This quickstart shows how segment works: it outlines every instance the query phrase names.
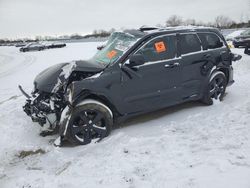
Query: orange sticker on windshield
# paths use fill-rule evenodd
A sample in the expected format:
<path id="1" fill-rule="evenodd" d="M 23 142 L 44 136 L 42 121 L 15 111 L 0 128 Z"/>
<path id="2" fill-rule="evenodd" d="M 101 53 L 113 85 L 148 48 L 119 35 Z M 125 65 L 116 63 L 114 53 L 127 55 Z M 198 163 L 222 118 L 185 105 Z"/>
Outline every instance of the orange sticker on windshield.
<path id="1" fill-rule="evenodd" d="M 112 59 L 115 55 L 116 57 L 117 51 L 113 50 L 109 52 L 108 51 L 107 57 L 110 59 Z"/>
<path id="2" fill-rule="evenodd" d="M 160 53 L 166 51 L 166 47 L 164 43 L 165 42 L 158 42 L 154 44 L 156 45 L 155 46 L 157 53 Z"/>

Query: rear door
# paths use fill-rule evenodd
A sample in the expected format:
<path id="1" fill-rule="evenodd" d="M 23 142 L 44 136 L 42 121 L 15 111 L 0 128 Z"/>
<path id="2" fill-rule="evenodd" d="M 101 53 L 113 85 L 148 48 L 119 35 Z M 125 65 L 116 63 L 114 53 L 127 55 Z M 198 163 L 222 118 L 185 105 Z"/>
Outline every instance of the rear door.
<path id="1" fill-rule="evenodd" d="M 180 59 L 181 66 L 181 70 L 182 74 L 181 78 L 182 86 L 182 100 L 186 100 L 195 99 L 199 98 L 201 92 L 203 80 L 205 79 L 206 75 L 202 73 L 202 68 L 204 67 L 207 62 L 207 60 L 206 59 L 210 57 L 210 54 L 202 50 L 201 42 L 196 33 L 188 33 L 186 34 L 182 34 L 178 35 L 178 49 L 181 55 L 181 61 Z"/>

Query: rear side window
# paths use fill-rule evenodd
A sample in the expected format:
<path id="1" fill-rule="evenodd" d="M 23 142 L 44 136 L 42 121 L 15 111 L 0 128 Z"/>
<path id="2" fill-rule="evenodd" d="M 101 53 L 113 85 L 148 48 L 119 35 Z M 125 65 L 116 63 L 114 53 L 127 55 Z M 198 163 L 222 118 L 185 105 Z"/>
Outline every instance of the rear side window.
<path id="1" fill-rule="evenodd" d="M 219 37 L 215 34 L 211 33 L 198 33 L 199 38 L 201 39 L 204 50 L 209 49 L 214 49 L 218 48 L 223 47 L 223 43 Z"/>
<path id="2" fill-rule="evenodd" d="M 199 40 L 196 34 L 181 34 L 180 37 L 180 48 L 181 54 L 186 54 L 194 52 L 201 51 L 201 45 Z"/>
<path id="3" fill-rule="evenodd" d="M 176 36 L 166 36 L 162 37 L 154 39 L 148 43 L 142 48 L 136 53 L 138 54 L 142 54 L 147 62 L 151 62 L 165 60 L 171 59 L 176 57 Z"/>

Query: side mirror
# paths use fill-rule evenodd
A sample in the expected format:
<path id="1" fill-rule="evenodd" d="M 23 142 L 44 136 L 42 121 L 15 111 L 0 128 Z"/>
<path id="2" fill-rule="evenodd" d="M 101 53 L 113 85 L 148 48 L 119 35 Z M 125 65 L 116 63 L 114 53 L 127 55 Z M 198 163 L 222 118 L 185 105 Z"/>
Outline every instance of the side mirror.
<path id="1" fill-rule="evenodd" d="M 129 59 L 129 63 L 128 66 L 131 67 L 142 65 L 145 63 L 145 59 L 143 55 L 139 54 L 134 54 L 132 55 L 131 55 Z"/>

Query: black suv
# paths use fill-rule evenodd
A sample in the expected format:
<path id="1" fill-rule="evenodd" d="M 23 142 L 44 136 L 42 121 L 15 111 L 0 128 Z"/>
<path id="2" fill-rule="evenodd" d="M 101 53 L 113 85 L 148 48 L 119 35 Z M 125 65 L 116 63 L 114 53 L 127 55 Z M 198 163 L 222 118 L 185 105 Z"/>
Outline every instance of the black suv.
<path id="1" fill-rule="evenodd" d="M 91 59 L 84 61 L 76 61 L 55 65 L 43 71 L 34 80 L 34 90 L 30 96 L 20 88 L 27 99 L 24 110 L 33 120 L 41 125 L 48 123 L 53 131 L 59 128 L 60 137 L 57 141 L 68 140 L 76 144 L 88 144 L 93 139 L 101 139 L 109 135 L 113 125 L 129 117 L 167 107 L 189 101 L 199 100 L 210 105 L 217 99 L 222 100 L 226 87 L 233 83 L 233 74 L 232 61 L 238 61 L 241 57 L 231 53 L 223 36 L 216 28 L 169 28 L 161 29 L 144 27 L 138 30 L 129 30 L 122 32 L 114 32 L 104 46 Z"/>

